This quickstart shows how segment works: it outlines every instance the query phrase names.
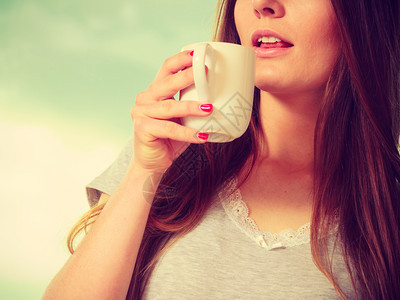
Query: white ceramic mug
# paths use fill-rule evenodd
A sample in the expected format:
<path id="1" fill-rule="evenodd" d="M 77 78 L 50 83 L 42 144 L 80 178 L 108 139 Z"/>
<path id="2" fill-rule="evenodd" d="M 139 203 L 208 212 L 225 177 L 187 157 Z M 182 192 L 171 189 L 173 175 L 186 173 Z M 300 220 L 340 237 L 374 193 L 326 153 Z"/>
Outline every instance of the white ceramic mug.
<path id="1" fill-rule="evenodd" d="M 209 133 L 208 142 L 229 142 L 241 136 L 246 130 L 250 122 L 252 111 L 254 88 L 255 54 L 253 50 L 237 44 L 218 42 L 203 42 L 185 46 L 182 50 L 193 50 L 193 71 L 195 84 L 181 91 L 179 97 L 180 101 L 191 100 L 196 100 L 213 104 L 213 111 L 210 116 L 204 117 L 187 117 L 183 118 L 183 124 L 188 127 L 196 129 L 199 131 Z M 209 69 L 206 75 L 205 65 Z"/>

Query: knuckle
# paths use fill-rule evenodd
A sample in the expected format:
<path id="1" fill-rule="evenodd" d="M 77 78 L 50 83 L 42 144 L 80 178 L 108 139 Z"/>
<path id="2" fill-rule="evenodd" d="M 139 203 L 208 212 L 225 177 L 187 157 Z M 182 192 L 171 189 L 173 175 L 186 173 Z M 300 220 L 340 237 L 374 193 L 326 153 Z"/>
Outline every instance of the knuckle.
<path id="1" fill-rule="evenodd" d="M 150 93 L 154 93 L 155 90 L 157 90 L 157 88 L 154 82 L 153 82 L 149 85 L 148 90 Z"/>
<path id="2" fill-rule="evenodd" d="M 166 130 L 166 132 L 176 132 L 177 128 L 178 125 L 176 123 L 172 122 L 166 122 L 164 125 L 164 130 Z"/>
<path id="3" fill-rule="evenodd" d="M 138 93 L 136 96 L 135 100 L 135 104 L 138 104 L 136 105 L 143 103 L 146 97 L 146 92 L 143 91 L 143 92 Z"/>
<path id="4" fill-rule="evenodd" d="M 171 112 L 172 109 L 173 111 L 174 106 L 175 102 L 174 104 L 172 101 L 162 101 L 160 102 L 161 108 L 164 112 Z"/>
<path id="5" fill-rule="evenodd" d="M 196 133 L 197 131 L 190 128 L 185 128 L 185 133 L 184 131 L 185 136 L 186 136 L 193 141 L 197 141 Z"/>
<path id="6" fill-rule="evenodd" d="M 190 140 L 193 134 L 193 129 L 183 126 L 182 125 L 179 131 L 178 130 L 176 131 L 178 135 L 179 135 L 183 138 L 187 140 L 188 139 Z"/>
<path id="7" fill-rule="evenodd" d="M 173 64 L 174 57 L 170 57 L 166 59 L 163 64 L 163 67 L 167 69 L 171 68 L 171 67 Z"/>
<path id="8" fill-rule="evenodd" d="M 188 107 L 187 110 L 194 114 L 198 114 L 203 112 L 200 110 L 200 106 L 199 102 L 193 102 L 195 101 L 188 103 Z"/>
<path id="9" fill-rule="evenodd" d="M 194 115 L 198 114 L 200 112 L 199 107 L 200 104 L 196 101 L 181 101 L 182 108 L 181 109 L 189 114 Z"/>
<path id="10" fill-rule="evenodd" d="M 182 111 L 189 112 L 187 113 L 193 112 L 193 103 L 190 101 L 180 101 L 179 103 Z"/>
<path id="11" fill-rule="evenodd" d="M 144 118 L 136 118 L 134 121 L 134 131 L 137 132 L 142 132 L 145 128 L 146 127 Z"/>

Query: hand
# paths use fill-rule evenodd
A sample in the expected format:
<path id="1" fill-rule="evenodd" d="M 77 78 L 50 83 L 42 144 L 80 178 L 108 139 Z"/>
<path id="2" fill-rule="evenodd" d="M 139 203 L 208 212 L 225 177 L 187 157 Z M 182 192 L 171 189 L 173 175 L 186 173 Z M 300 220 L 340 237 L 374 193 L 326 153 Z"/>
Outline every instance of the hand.
<path id="1" fill-rule="evenodd" d="M 189 51 L 184 51 L 169 58 L 164 62 L 155 79 L 146 90 L 137 95 L 135 106 L 132 107 L 131 114 L 134 125 L 134 156 L 132 162 L 134 166 L 145 170 L 150 173 L 162 173 L 172 164 L 173 160 L 179 156 L 191 143 L 205 143 L 208 135 L 182 125 L 180 121 L 180 117 L 193 116 L 207 116 L 211 113 L 212 107 L 208 110 L 202 110 L 201 105 L 208 104 L 195 101 L 176 101 L 173 97 L 177 92 L 193 84 L 194 82 L 192 67 L 192 57 Z"/>

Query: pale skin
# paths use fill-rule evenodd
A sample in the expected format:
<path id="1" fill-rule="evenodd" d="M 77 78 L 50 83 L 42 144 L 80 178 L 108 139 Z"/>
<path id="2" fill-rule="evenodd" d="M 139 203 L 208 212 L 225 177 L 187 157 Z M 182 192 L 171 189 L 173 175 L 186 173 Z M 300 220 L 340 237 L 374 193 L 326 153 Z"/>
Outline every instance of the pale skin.
<path id="1" fill-rule="evenodd" d="M 251 175 L 241 188 L 241 194 L 249 207 L 250 215 L 256 222 L 260 230 L 276 233 L 289 228 L 294 230 L 311 221 L 312 205 L 314 138 L 314 130 L 325 85 L 338 54 L 338 41 L 334 13 L 329 0 L 300 0 L 296 1 L 286 0 L 277 1 L 247 0 L 237 0 L 235 10 L 235 20 L 242 45 L 251 47 L 251 33 L 260 28 L 267 28 L 279 33 L 294 45 L 287 54 L 273 58 L 257 58 L 256 67 L 256 85 L 261 91 L 260 107 L 261 121 L 265 133 L 262 155 Z"/>
<path id="2" fill-rule="evenodd" d="M 241 192 L 251 211 L 251 216 L 263 231 L 277 232 L 289 228 L 296 229 L 310 220 L 311 208 L 310 193 L 312 185 L 313 137 L 316 118 L 324 84 L 336 56 L 336 48 L 328 43 L 318 44 L 318 51 L 311 54 L 307 53 L 307 39 L 312 37 L 317 42 L 323 40 L 328 32 L 321 31 L 321 25 L 331 24 L 326 18 L 331 18 L 332 11 L 328 0 L 259 0 L 237 0 L 235 20 L 243 46 L 251 47 L 250 37 L 253 30 L 263 27 L 270 27 L 284 35 L 285 25 L 292 29 L 289 36 L 296 50 L 284 57 L 269 60 L 257 59 L 256 68 L 256 85 L 262 90 L 260 112 L 265 133 L 262 155 L 250 177 L 241 188 Z M 201 103 L 194 101 L 179 102 L 172 99 L 176 92 L 194 83 L 190 51 L 184 51 L 167 59 L 149 88 L 137 96 L 135 105 L 131 111 L 134 127 L 134 155 L 126 175 L 112 196 L 102 195 L 100 202 L 106 202 L 105 207 L 74 253 L 48 286 L 42 299 L 125 299 L 151 204 L 149 194 L 144 195 L 142 191 L 147 179 L 166 170 L 175 158 L 191 143 L 206 143 L 204 139 L 199 138 L 195 130 L 182 126 L 179 122 L 179 118 L 190 115 L 197 116 L 208 116 L 211 112 L 200 109 Z M 307 23 L 309 31 L 305 31 L 298 9 L 306 9 L 314 23 Z M 303 30 L 299 30 L 298 21 L 303 25 Z M 157 186 L 157 181 L 155 186 L 146 187 L 147 191 Z M 269 195 L 262 198 L 257 195 Z M 304 82 L 299 84 L 301 78 Z"/>

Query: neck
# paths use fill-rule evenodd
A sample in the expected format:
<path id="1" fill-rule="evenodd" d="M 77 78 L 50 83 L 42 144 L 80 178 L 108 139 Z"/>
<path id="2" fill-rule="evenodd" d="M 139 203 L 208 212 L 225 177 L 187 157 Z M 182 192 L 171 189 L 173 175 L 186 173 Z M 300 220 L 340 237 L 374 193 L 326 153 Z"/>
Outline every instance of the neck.
<path id="1" fill-rule="evenodd" d="M 261 160 L 275 163 L 288 170 L 293 171 L 307 170 L 312 171 L 313 167 L 314 153 L 314 135 L 315 127 L 322 95 L 298 94 L 293 95 L 281 94 L 273 94 L 261 91 L 260 98 L 260 118 L 264 134 L 264 139 L 261 150 Z"/>

